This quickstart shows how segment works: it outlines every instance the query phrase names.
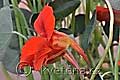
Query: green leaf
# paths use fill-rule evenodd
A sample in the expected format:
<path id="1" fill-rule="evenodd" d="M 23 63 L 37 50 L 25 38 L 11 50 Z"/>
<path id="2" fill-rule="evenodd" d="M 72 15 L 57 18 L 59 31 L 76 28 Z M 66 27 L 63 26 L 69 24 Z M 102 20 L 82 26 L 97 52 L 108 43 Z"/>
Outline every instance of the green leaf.
<path id="1" fill-rule="evenodd" d="M 20 9 L 24 15 L 25 18 L 28 24 L 29 24 L 29 20 L 32 14 L 33 13 L 25 9 L 20 8 L 22 9 Z"/>
<path id="2" fill-rule="evenodd" d="M 15 71 L 17 63 L 18 63 L 20 50 L 19 51 L 18 40 L 17 35 L 16 35 L 12 33 L 13 29 L 13 25 L 11 13 L 11 9 L 8 7 L 4 7 L 0 9 L 0 14 L 1 12 L 0 17 L 0 62 L 1 60 L 7 70 L 11 72 L 15 72 L 13 73 L 17 72 Z"/>
<path id="3" fill-rule="evenodd" d="M 6 48 L 4 52 L 5 55 L 4 56 L 2 60 L 2 61 L 4 65 L 7 70 L 13 73 L 17 73 L 16 71 L 16 67 L 19 62 L 20 51 L 19 40 L 17 35 L 16 34 L 12 34 L 12 35 L 9 40 L 8 46 L 6 46 Z M 24 13 L 26 20 L 29 20 L 31 14 L 30 13 L 25 10 L 22 9 L 21 11 Z M 15 18 L 14 13 L 13 12 L 12 16 L 13 24 L 14 31 L 18 30 L 16 29 Z M 18 70 L 18 73 L 23 73 L 24 72 L 19 72 Z M 28 13 L 28 15 L 26 14 Z"/>
<path id="4" fill-rule="evenodd" d="M 83 33 L 85 30 L 85 14 L 78 14 L 80 15 L 76 15 L 75 18 L 75 31 L 74 35 L 76 35 L 83 34 Z"/>
<path id="5" fill-rule="evenodd" d="M 4 65 L 7 70 L 13 73 L 16 73 L 16 67 L 19 61 L 20 50 L 19 46 L 18 39 L 17 35 L 13 34 L 10 39 L 9 41 L 10 41 L 7 47 L 4 52 L 5 55 L 4 56 L 2 60 L 2 61 Z"/>
<path id="6" fill-rule="evenodd" d="M 1 61 L 3 62 L 1 63 L 3 63 L 5 68 L 9 71 L 13 73 L 16 73 L 16 67 L 19 61 L 20 51 L 19 43 L 18 36 L 17 35 L 12 33 L 11 37 L 9 38 L 9 42 L 7 44 L 5 49 L 4 47 L 4 52 L 1 54 L 5 54 L 4 55 Z M 13 30 L 16 31 L 16 29 L 15 22 L 12 23 L 14 23 L 13 26 Z M 14 18 L 12 14 L 12 18 L 14 22 Z"/>
<path id="7" fill-rule="evenodd" d="M 80 1 L 78 0 L 57 0 L 55 1 L 50 3 L 51 6 L 53 7 L 55 16 L 56 16 L 56 20 L 57 19 L 63 18 L 67 16 L 71 13 L 77 9 L 80 4 Z"/>
<path id="8" fill-rule="evenodd" d="M 23 14 L 27 22 L 27 23 L 29 26 L 30 27 L 29 23 L 31 23 L 29 21 L 31 17 L 32 14 L 33 13 L 25 9 L 20 8 L 20 10 Z M 12 19 L 13 23 L 15 23 L 15 17 L 13 9 L 12 11 Z M 14 25 L 15 25 L 16 24 L 14 24 Z"/>
<path id="9" fill-rule="evenodd" d="M 8 44 L 10 38 L 12 34 L 11 34 L 13 30 L 12 20 L 11 15 L 11 11 L 9 7 L 4 7 L 0 9 L 0 53 L 1 57 L 0 55 L 0 61 L 4 55 L 3 51 L 4 53 L 4 50 Z"/>
<path id="10" fill-rule="evenodd" d="M 89 46 L 90 39 L 92 35 L 92 31 L 93 32 L 95 28 L 96 19 L 95 10 L 93 14 L 93 15 L 88 25 L 87 25 L 85 30 L 82 36 L 81 37 L 81 44 L 84 50 L 86 50 Z"/>

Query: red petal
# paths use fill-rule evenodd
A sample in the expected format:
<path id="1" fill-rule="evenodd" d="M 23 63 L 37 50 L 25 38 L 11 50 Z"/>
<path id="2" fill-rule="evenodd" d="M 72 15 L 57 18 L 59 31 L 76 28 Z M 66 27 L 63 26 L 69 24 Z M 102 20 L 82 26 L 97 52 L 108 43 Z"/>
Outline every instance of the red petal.
<path id="1" fill-rule="evenodd" d="M 89 65 L 90 63 L 88 59 L 86 54 L 85 54 L 83 49 L 79 47 L 79 46 L 75 41 L 71 39 L 71 47 L 77 51 L 83 58 Z"/>
<path id="2" fill-rule="evenodd" d="M 54 30 L 54 34 L 58 37 L 59 41 L 59 46 L 64 46 L 65 49 L 70 46 L 69 45 L 73 46 L 71 47 L 73 48 L 82 56 L 87 63 L 89 63 L 89 61 L 87 57 L 87 56 L 82 49 L 83 48 L 80 48 L 78 44 L 73 40 L 70 38 L 69 37 L 69 36 L 61 32 L 55 31 Z M 53 34 L 53 36 L 54 36 L 54 35 Z"/>
<path id="3" fill-rule="evenodd" d="M 53 9 L 49 6 L 45 6 L 41 12 L 40 13 L 34 24 L 34 29 L 35 27 L 36 32 L 42 36 L 47 37 L 47 38 L 49 41 L 53 33 L 55 24 L 55 18 L 53 14 Z"/>
<path id="4" fill-rule="evenodd" d="M 109 21 L 109 13 L 108 9 L 103 7 L 97 6 L 96 9 L 97 16 L 97 20 L 102 21 Z"/>
<path id="5" fill-rule="evenodd" d="M 108 8 L 100 7 L 102 6 L 97 6 L 96 9 L 97 16 L 97 20 L 102 21 L 108 21 L 106 22 L 110 21 L 110 16 Z M 115 18 L 115 24 L 116 24 L 120 25 L 120 10 L 117 10 L 113 9 L 113 11 Z"/>
<path id="6" fill-rule="evenodd" d="M 57 57 L 58 58 L 63 55 L 64 55 L 65 49 L 61 50 L 59 52 L 54 50 L 50 53 L 48 54 L 48 58 L 46 60 L 44 64 L 46 65 L 54 61 L 54 63 L 56 59 L 57 61 Z"/>
<path id="7" fill-rule="evenodd" d="M 51 41 L 51 45 L 53 49 L 59 50 L 62 49 L 60 50 L 65 49 L 70 45 L 70 40 L 67 35 L 61 32 L 55 31 L 54 31 L 53 35 L 50 41 Z"/>
<path id="8" fill-rule="evenodd" d="M 80 68 L 77 62 L 74 57 L 71 53 L 66 52 L 63 57 L 71 63 L 75 68 L 79 70 L 80 73 Z"/>
<path id="9" fill-rule="evenodd" d="M 34 70 L 38 71 L 41 70 L 41 69 L 43 65 L 43 61 L 44 63 L 45 58 L 47 58 L 47 55 L 44 56 L 39 59 L 35 60 L 34 65 Z"/>
<path id="10" fill-rule="evenodd" d="M 22 49 L 22 50 L 20 58 L 20 63 L 24 63 L 23 62 L 27 63 L 27 64 L 32 66 L 33 65 L 34 55 L 38 52 L 40 51 L 38 50 L 43 48 L 43 47 L 46 43 L 46 39 L 41 37 L 33 37 L 31 38 L 27 41 L 26 42 Z M 20 66 L 24 66 L 24 64 L 20 64 Z M 26 64 L 25 63 L 25 65 L 26 65 Z"/>
<path id="11" fill-rule="evenodd" d="M 35 54 L 34 61 L 34 69 L 36 70 L 40 70 L 44 64 L 42 63 L 45 62 L 46 58 L 47 60 L 48 54 L 52 51 L 51 47 L 50 49 L 48 45 L 44 45 L 40 50 L 39 48 L 39 52 Z"/>

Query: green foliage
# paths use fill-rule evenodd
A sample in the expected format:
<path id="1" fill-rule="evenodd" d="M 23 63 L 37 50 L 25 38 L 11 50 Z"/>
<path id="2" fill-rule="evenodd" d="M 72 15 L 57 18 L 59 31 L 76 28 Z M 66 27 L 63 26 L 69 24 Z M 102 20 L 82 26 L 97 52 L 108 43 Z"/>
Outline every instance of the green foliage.
<path id="1" fill-rule="evenodd" d="M 1 44 L 0 43 L 0 48 L 2 48 L 2 47 L 6 42 L 8 39 L 6 39 L 6 38 L 10 37 L 9 36 L 10 35 L 10 32 L 11 34 L 13 30 L 12 26 L 13 28 L 11 16 L 11 11 L 9 7 L 5 7 L 0 10 L 1 15 L 0 13 L 0 20 L 1 18 L 0 23 L 0 33 L 4 35 L 5 34 L 7 36 L 8 36 L 8 37 L 7 37 L 6 36 L 4 40 L 4 38 L 3 36 L 2 38 L 3 40 L 0 40 L 0 41 L 4 41 L 5 42 L 0 42 Z M 6 23 L 7 23 L 7 24 L 6 25 Z"/>
<path id="2" fill-rule="evenodd" d="M 85 30 L 81 38 L 81 44 L 84 50 L 86 50 L 89 46 L 90 39 L 92 35 L 93 30 L 94 32 L 96 20 L 96 16 L 95 12 L 94 12 L 92 17 L 88 25 L 87 25 Z"/>
<path id="3" fill-rule="evenodd" d="M 19 45 L 18 38 L 16 34 L 13 34 L 9 40 L 11 42 L 8 43 L 8 47 L 7 45 L 4 52 L 4 56 L 2 60 L 2 61 L 4 65 L 7 70 L 13 73 L 16 73 L 16 67 L 19 61 L 20 51 Z"/>
<path id="4" fill-rule="evenodd" d="M 4 54 L 4 50 L 6 47 L 7 45 L 8 47 L 9 40 L 11 37 L 13 29 L 13 27 L 11 15 L 11 11 L 9 7 L 3 7 L 5 8 L 1 8 L 0 11 L 1 15 L 0 13 L 0 52 L 1 56 L 0 60 L 2 58 Z"/>
<path id="5" fill-rule="evenodd" d="M 83 33 L 85 30 L 85 14 L 78 14 L 80 15 L 76 15 L 75 18 L 75 33 L 74 34 L 76 35 L 83 34 Z"/>
<path id="6" fill-rule="evenodd" d="M 62 19 L 67 16 L 71 13 L 77 9 L 80 4 L 80 1 L 78 0 L 56 0 L 56 1 L 49 4 L 53 7 L 55 16 L 56 16 L 56 19 Z"/>

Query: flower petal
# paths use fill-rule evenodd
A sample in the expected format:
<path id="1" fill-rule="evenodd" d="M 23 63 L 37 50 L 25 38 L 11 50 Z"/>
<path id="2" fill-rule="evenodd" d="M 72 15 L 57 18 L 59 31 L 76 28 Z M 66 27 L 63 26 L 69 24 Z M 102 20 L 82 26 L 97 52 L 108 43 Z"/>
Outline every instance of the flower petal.
<path id="1" fill-rule="evenodd" d="M 67 35 L 63 33 L 58 31 L 54 31 L 53 35 L 51 39 L 51 47 L 54 49 L 58 50 L 63 49 L 67 49 L 65 48 L 69 47 L 70 43 L 70 40 L 69 40 Z"/>
<path id="2" fill-rule="evenodd" d="M 40 13 L 36 20 L 34 24 L 35 31 L 40 35 L 46 37 L 47 37 L 47 38 L 49 41 L 53 33 L 55 24 L 55 18 L 53 14 L 53 10 L 52 7 L 46 5 Z"/>
<path id="3" fill-rule="evenodd" d="M 46 60 L 44 64 L 46 65 L 52 63 L 50 62 L 55 62 L 57 59 L 58 58 L 63 55 L 64 55 L 64 53 L 66 49 L 62 49 L 64 50 L 60 50 L 58 53 L 58 51 L 54 51 L 54 50 L 50 53 L 48 54 L 48 58 Z"/>
<path id="4" fill-rule="evenodd" d="M 79 46 L 75 41 L 71 39 L 71 47 L 76 50 L 79 54 L 80 55 L 82 56 L 85 61 L 89 64 L 90 64 L 90 63 L 88 59 L 86 54 L 85 54 L 83 49 L 79 47 Z"/>
<path id="5" fill-rule="evenodd" d="M 25 63 L 25 64 L 20 64 L 20 66 L 24 67 L 26 64 L 31 66 L 33 66 L 34 55 L 40 51 L 38 50 L 43 48 L 43 47 L 46 43 L 46 39 L 42 37 L 32 37 L 27 41 L 26 42 L 22 49 L 20 59 L 20 63 L 26 62 Z"/>
<path id="6" fill-rule="evenodd" d="M 106 22 L 110 21 L 110 17 L 109 10 L 108 8 L 105 8 L 101 6 L 97 6 L 96 9 L 97 16 L 97 20 L 102 21 L 106 21 Z M 115 18 L 115 24 L 116 24 L 120 25 L 120 10 L 117 10 L 113 9 L 113 11 Z"/>
<path id="7" fill-rule="evenodd" d="M 59 44 L 57 45 L 61 46 L 65 46 L 64 47 L 66 50 L 71 44 L 71 47 L 75 49 L 84 59 L 88 64 L 89 62 L 89 61 L 86 54 L 85 54 L 83 49 L 79 47 L 79 45 L 72 39 L 66 34 L 61 32 L 55 31 L 54 30 L 54 34 L 56 34 L 56 36 L 57 36 L 59 40 Z M 53 34 L 53 36 L 54 36 L 54 35 Z"/>
<path id="8" fill-rule="evenodd" d="M 44 60 L 45 62 L 45 58 L 47 58 L 47 55 L 44 56 L 39 59 L 35 60 L 34 65 L 34 70 L 38 71 L 41 70 L 41 69 L 43 65 Z"/>
<path id="9" fill-rule="evenodd" d="M 45 45 L 40 49 L 39 48 L 39 52 L 35 54 L 34 59 L 34 64 L 33 62 L 34 66 L 35 71 L 36 70 L 40 70 L 44 64 L 43 64 L 48 57 L 48 55 L 52 50 L 47 44 Z"/>
<path id="10" fill-rule="evenodd" d="M 67 51 L 66 51 L 64 55 L 62 56 L 67 60 L 78 70 L 79 70 L 80 73 L 80 68 L 77 62 L 72 54 Z"/>

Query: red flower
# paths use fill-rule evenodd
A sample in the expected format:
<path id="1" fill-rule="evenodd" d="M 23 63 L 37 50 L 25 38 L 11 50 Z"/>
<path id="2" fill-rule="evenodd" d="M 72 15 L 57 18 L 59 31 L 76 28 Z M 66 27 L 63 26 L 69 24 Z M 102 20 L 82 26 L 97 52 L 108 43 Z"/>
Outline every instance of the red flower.
<path id="1" fill-rule="evenodd" d="M 96 9 L 97 16 L 97 20 L 102 21 L 106 21 L 106 22 L 110 21 L 110 16 L 108 8 L 105 8 L 101 6 L 97 6 Z M 120 10 L 117 10 L 113 9 L 113 11 L 115 18 L 115 24 L 116 24 L 120 25 Z"/>
<path id="2" fill-rule="evenodd" d="M 43 67 L 41 66 L 45 66 L 45 65 L 53 63 L 58 59 L 63 56 L 66 59 L 78 69 L 79 69 L 79 67 L 76 61 L 72 55 L 73 54 L 69 54 L 69 52 L 67 50 L 68 47 L 70 46 L 76 50 L 84 59 L 85 61 L 89 63 L 88 59 L 85 53 L 84 52 L 74 40 L 70 38 L 69 37 L 67 34 L 54 30 L 55 22 L 55 17 L 54 17 L 52 8 L 49 6 L 45 6 L 41 12 L 40 13 L 34 24 L 35 31 L 37 32 L 38 36 L 31 37 L 27 42 L 26 40 L 26 42 L 22 49 L 20 59 L 20 63 L 19 68 L 23 68 L 24 66 L 28 66 L 28 65 L 32 67 L 36 70 L 39 70 Z"/>

